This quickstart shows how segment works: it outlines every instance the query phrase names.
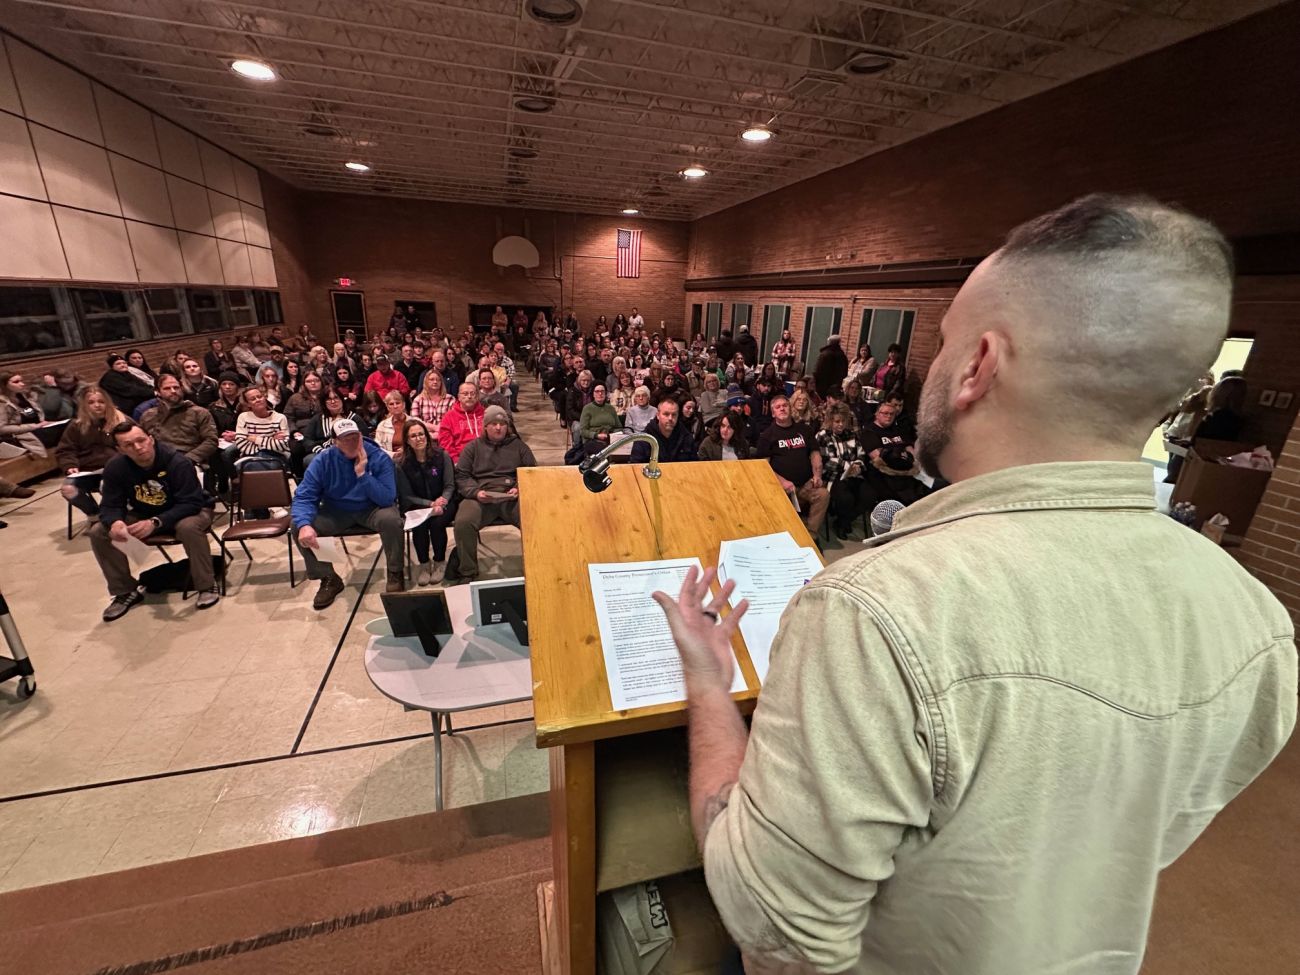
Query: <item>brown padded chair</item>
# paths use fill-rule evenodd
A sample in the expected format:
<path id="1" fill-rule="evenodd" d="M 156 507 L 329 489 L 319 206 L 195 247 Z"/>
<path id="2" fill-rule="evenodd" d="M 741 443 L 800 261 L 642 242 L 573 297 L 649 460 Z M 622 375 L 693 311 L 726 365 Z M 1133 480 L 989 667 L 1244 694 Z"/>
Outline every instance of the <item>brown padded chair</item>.
<path id="1" fill-rule="evenodd" d="M 251 562 L 251 555 L 246 544 L 247 540 L 286 537 L 288 554 L 291 589 L 296 585 L 290 515 L 260 519 L 246 518 L 247 510 L 268 509 L 278 507 L 289 508 L 292 502 L 288 471 L 282 470 L 251 470 L 240 473 L 235 489 L 235 500 L 231 525 L 224 530 L 221 537 L 222 556 L 226 556 L 227 542 L 238 542 Z"/>

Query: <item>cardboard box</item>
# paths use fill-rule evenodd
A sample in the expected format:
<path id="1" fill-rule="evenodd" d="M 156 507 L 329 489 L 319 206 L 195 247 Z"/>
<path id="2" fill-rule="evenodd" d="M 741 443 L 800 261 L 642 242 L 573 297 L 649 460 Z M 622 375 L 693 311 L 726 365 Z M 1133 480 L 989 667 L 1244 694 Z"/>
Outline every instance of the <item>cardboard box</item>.
<path id="1" fill-rule="evenodd" d="M 1189 451 L 1170 500 L 1171 505 L 1186 501 L 1196 506 L 1197 516 L 1195 526 L 1198 531 L 1213 514 L 1222 514 L 1229 519 L 1227 534 L 1244 536 L 1263 495 L 1272 472 L 1236 467 L 1219 463 L 1218 458 L 1252 450 L 1255 445 L 1228 441 L 1198 440 Z"/>

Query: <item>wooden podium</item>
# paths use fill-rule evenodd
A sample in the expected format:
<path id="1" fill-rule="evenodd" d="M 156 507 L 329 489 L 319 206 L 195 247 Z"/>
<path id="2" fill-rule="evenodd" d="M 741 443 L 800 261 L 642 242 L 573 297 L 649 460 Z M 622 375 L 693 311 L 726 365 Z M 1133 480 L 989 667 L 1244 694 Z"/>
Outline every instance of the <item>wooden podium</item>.
<path id="1" fill-rule="evenodd" d="M 625 885 L 700 868 L 686 800 L 685 702 L 618 711 L 612 708 L 587 566 L 592 563 L 645 561 L 696 556 L 706 568 L 716 563 L 721 541 L 788 530 L 801 546 L 814 544 L 766 461 L 666 463 L 658 480 L 644 478 L 639 463 L 609 467 L 612 485 L 599 495 L 586 490 L 577 467 L 521 469 L 519 473 L 524 570 L 528 607 L 537 744 L 550 749 L 554 898 L 548 937 L 554 942 L 548 974 L 594 975 L 596 968 L 596 895 Z M 747 649 L 738 633 L 733 644 L 748 689 L 734 696 L 744 711 L 752 711 L 760 689 Z"/>

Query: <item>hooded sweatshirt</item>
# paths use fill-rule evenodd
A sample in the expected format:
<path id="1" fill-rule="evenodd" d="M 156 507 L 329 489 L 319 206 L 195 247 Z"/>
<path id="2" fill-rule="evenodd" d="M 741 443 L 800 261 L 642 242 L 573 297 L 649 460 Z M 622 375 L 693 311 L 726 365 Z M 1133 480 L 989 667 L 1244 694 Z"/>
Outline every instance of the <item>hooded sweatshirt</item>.
<path id="1" fill-rule="evenodd" d="M 462 452 L 468 444 L 484 434 L 484 408 L 480 402 L 468 414 L 459 401 L 443 418 L 439 428 L 438 438 L 440 443 L 449 454 L 454 462 L 458 461 Z"/>
<path id="2" fill-rule="evenodd" d="M 294 495 L 291 509 L 292 523 L 296 529 L 312 524 L 321 506 L 352 512 L 389 507 L 397 504 L 397 490 L 394 466 L 388 455 L 372 440 L 362 439 L 368 465 L 362 475 L 357 476 L 354 462 L 335 446 L 321 451 L 310 464 Z"/>
<path id="3" fill-rule="evenodd" d="M 508 432 L 502 441 L 495 443 L 485 433 L 465 446 L 456 464 L 456 485 L 458 493 L 465 498 L 474 498 L 479 490 L 505 492 L 518 485 L 517 472 L 520 467 L 533 467 L 537 464 L 530 448 L 517 436 Z"/>
<path id="4" fill-rule="evenodd" d="M 142 468 L 125 455 L 119 454 L 108 461 L 104 468 L 102 480 L 102 498 L 99 517 L 105 527 L 111 527 L 115 521 L 124 520 L 128 512 L 142 519 L 157 517 L 161 523 L 160 530 L 169 534 L 183 518 L 195 515 L 201 510 L 214 507 L 214 500 L 201 488 L 195 466 L 179 451 L 163 443 L 157 443 L 153 462 L 148 468 Z"/>

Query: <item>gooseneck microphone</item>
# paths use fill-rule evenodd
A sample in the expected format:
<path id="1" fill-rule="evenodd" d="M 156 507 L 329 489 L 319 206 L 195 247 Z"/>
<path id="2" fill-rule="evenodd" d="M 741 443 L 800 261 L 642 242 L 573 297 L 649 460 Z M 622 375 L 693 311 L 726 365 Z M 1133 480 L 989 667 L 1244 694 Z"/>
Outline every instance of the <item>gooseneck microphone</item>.
<path id="1" fill-rule="evenodd" d="M 643 475 L 650 479 L 658 479 L 662 473 L 658 465 L 659 443 L 655 437 L 645 433 L 635 433 L 612 441 L 608 446 L 595 455 L 579 463 L 578 468 L 582 475 L 584 484 L 588 490 L 594 493 L 600 493 L 613 483 L 607 472 L 610 465 L 609 456 L 617 448 L 634 441 L 647 442 L 650 446 L 651 455 L 649 461 L 642 469 Z"/>
<path id="2" fill-rule="evenodd" d="M 906 507 L 899 501 L 890 499 L 877 503 L 870 516 L 870 524 L 873 537 L 884 534 L 892 530 L 894 520 L 898 513 Z"/>

